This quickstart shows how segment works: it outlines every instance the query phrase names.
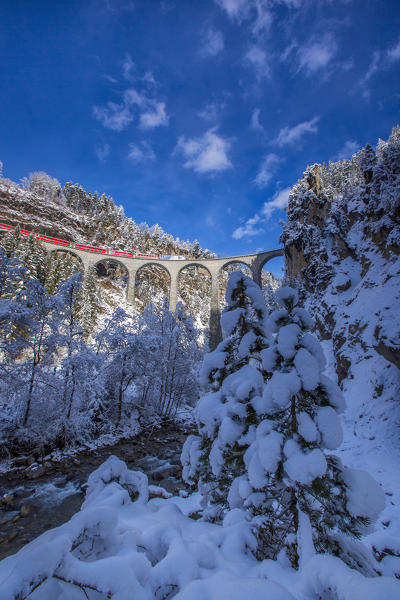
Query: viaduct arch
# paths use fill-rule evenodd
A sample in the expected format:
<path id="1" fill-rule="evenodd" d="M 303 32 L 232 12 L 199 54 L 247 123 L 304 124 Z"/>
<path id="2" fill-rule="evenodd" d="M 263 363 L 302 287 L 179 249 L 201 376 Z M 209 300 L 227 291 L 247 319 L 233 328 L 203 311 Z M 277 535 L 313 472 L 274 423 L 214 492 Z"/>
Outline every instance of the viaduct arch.
<path id="1" fill-rule="evenodd" d="M 231 263 L 240 262 L 249 267 L 254 281 L 261 286 L 261 275 L 263 266 L 270 260 L 279 256 L 284 256 L 283 248 L 254 254 L 229 257 L 205 259 L 164 260 L 160 259 L 154 260 L 136 258 L 114 257 L 107 255 L 101 255 L 74 248 L 71 252 L 83 262 L 85 273 L 90 266 L 94 266 L 103 260 L 111 260 L 123 265 L 128 273 L 127 300 L 130 304 L 135 304 L 135 289 L 136 275 L 140 268 L 151 265 L 161 266 L 170 274 L 169 306 L 171 311 L 175 310 L 178 294 L 178 281 L 179 273 L 186 267 L 196 265 L 204 268 L 211 274 L 211 301 L 210 324 L 210 348 L 214 349 L 221 338 L 219 318 L 218 277 L 221 270 Z M 54 244 L 41 240 L 41 242 L 47 251 L 54 251 Z"/>

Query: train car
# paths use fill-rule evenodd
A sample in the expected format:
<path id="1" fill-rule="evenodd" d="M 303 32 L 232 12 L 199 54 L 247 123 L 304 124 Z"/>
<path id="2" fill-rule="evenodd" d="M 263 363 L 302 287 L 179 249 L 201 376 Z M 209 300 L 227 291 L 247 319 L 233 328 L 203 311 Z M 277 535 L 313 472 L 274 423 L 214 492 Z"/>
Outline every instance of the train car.
<path id="1" fill-rule="evenodd" d="M 48 242 L 63 247 L 69 247 L 89 252 L 112 256 L 119 256 L 127 258 L 145 259 L 152 260 L 158 260 L 161 258 L 157 255 L 150 255 L 133 252 L 128 252 L 121 250 L 109 250 L 78 243 L 68 241 L 38 233 L 35 234 L 28 230 L 20 229 L 20 234 L 27 237 L 34 235 L 36 239 Z M 4 223 L 0 223 L 0 230 L 9 231 L 13 231 L 16 227 Z M 184 257 L 171 257 L 171 259 L 183 259 Z"/>
<path id="2" fill-rule="evenodd" d="M 58 245 L 69 247 L 72 245 L 71 242 L 57 238 L 38 233 L 35 235 L 36 239 L 45 241 Z M 22 234 L 22 229 L 21 232 Z"/>
<path id="3" fill-rule="evenodd" d="M 158 260 L 159 258 L 159 256 L 157 255 L 148 255 L 135 253 L 135 258 L 140 259 L 145 259 Z"/>
<path id="4" fill-rule="evenodd" d="M 109 250 L 108 253 L 109 255 L 114 256 L 120 256 L 124 257 L 133 258 L 135 253 L 122 251 L 113 250 Z"/>
<path id="5" fill-rule="evenodd" d="M 13 226 L 2 223 L 0 223 L 0 229 L 2 230 L 11 231 L 15 229 L 15 227 Z"/>
<path id="6" fill-rule="evenodd" d="M 108 254 L 108 250 L 104 249 L 90 246 L 82 244 L 76 243 L 75 242 L 72 246 L 77 249 L 83 250 L 96 253 L 104 254 Z"/>

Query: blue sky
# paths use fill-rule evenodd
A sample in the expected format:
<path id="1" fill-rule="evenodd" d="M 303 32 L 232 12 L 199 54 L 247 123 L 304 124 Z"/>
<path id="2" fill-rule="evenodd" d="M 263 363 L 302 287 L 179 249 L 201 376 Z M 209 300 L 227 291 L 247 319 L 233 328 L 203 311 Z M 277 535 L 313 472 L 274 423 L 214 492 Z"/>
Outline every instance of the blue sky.
<path id="1" fill-rule="evenodd" d="M 70 180 L 81 183 L 85 188 L 109 194 L 138 222 L 158 223 L 166 231 L 183 239 L 198 239 L 201 245 L 226 256 L 277 247 L 288 191 L 308 164 L 348 157 L 368 141 L 374 145 L 379 137 L 387 138 L 393 125 L 399 124 L 400 0 L 145 0 L 41 1 L 1 0 L 0 5 L 0 154 L 5 176 L 17 181 L 32 171 L 45 171 L 63 183 Z"/>

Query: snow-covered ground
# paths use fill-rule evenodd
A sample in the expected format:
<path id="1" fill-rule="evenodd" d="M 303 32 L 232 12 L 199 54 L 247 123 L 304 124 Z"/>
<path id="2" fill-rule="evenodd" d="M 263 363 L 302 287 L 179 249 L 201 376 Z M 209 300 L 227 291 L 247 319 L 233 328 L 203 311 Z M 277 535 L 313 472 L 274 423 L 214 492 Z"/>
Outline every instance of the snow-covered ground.
<path id="1" fill-rule="evenodd" d="M 175 598 L 181 600 L 225 599 L 240 600 L 247 597 L 257 600 L 397 600 L 400 596 L 400 582 L 386 577 L 369 579 L 350 569 L 334 556 L 313 554 L 306 542 L 299 571 L 272 560 L 257 561 L 250 552 L 255 546 L 255 539 L 244 511 L 237 509 L 229 511 L 221 525 L 196 520 L 190 517 L 199 507 L 199 496 L 148 499 L 149 489 L 146 476 L 140 472 L 129 471 L 124 463 L 115 457 L 111 457 L 89 477 L 85 501 L 81 511 L 63 526 L 45 533 L 15 555 L 4 560 L 0 565 L 0 599 L 65 600 L 95 599 L 142 600 Z"/>

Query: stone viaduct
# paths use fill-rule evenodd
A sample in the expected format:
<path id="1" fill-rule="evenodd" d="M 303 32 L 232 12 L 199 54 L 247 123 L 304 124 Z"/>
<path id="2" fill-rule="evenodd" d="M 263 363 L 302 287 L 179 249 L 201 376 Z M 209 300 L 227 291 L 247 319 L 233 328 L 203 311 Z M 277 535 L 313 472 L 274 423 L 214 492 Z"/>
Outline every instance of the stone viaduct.
<path id="1" fill-rule="evenodd" d="M 175 310 L 178 293 L 178 280 L 180 272 L 189 266 L 200 266 L 206 269 L 211 277 L 210 330 L 210 346 L 213 350 L 221 338 L 219 318 L 219 273 L 225 267 L 231 264 L 240 263 L 250 268 L 253 280 L 261 286 L 261 273 L 264 265 L 273 258 L 284 255 L 283 248 L 254 254 L 221 258 L 203 259 L 166 260 L 158 259 L 141 259 L 120 257 L 99 254 L 68 247 L 56 247 L 51 243 L 41 240 L 41 242 L 48 252 L 60 251 L 69 252 L 76 256 L 81 262 L 85 272 L 90 266 L 94 266 L 106 260 L 122 265 L 128 274 L 127 291 L 127 299 L 129 303 L 135 304 L 135 285 L 137 272 L 145 266 L 154 265 L 164 268 L 170 276 L 169 306 L 171 311 Z"/>

